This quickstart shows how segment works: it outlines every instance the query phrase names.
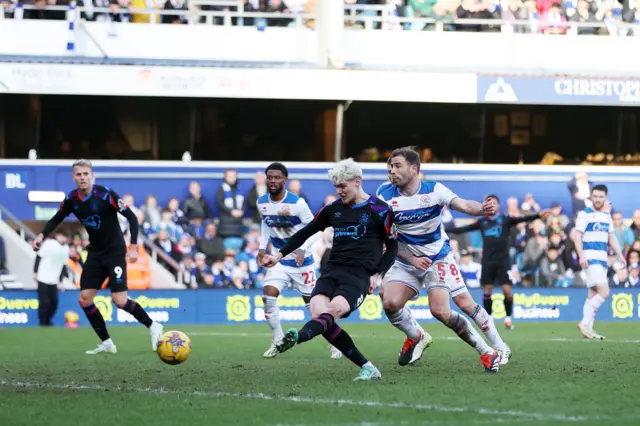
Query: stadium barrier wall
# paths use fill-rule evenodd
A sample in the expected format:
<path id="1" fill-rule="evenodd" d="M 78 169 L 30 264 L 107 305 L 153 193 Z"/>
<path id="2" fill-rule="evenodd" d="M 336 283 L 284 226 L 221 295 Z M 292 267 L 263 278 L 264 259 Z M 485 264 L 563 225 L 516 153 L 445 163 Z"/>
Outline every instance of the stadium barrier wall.
<path id="1" fill-rule="evenodd" d="M 174 325 L 224 325 L 261 323 L 265 321 L 261 293 L 254 291 L 216 290 L 159 291 L 131 291 L 130 295 L 157 321 Z M 586 289 L 552 289 L 530 288 L 514 290 L 514 319 L 519 322 L 552 322 L 565 321 L 578 322 L 582 317 L 583 304 L 587 293 Z M 37 291 L 5 291 L 0 293 L 0 327 L 38 326 L 37 310 L 38 306 Z M 598 312 L 598 321 L 640 321 L 640 288 L 628 289 L 613 289 L 610 297 Z M 279 300 L 281 321 L 301 323 L 311 318 L 301 297 L 293 291 L 285 291 Z M 53 321 L 56 326 L 65 326 L 65 316 L 75 317 L 77 322 L 70 322 L 67 326 L 89 326 L 77 302 L 78 292 L 68 291 L 60 294 L 60 305 Z M 359 310 L 343 321 L 363 323 L 387 321 L 378 295 L 369 295 Z M 115 307 L 107 293 L 96 297 L 95 302 L 108 324 L 136 324 L 136 320 L 129 314 Z M 430 312 L 427 295 L 409 303 L 413 313 L 420 322 L 435 322 Z M 497 321 L 505 317 L 502 293 L 493 294 L 493 316 Z M 482 289 L 470 289 L 472 296 L 479 302 L 482 298 Z"/>
<path id="2" fill-rule="evenodd" d="M 640 167 L 573 166 L 445 164 L 425 164 L 423 170 L 427 179 L 440 181 L 463 198 L 477 200 L 490 193 L 496 194 L 504 201 L 512 195 L 521 199 L 527 193 L 531 192 L 542 207 L 548 207 L 554 202 L 560 203 L 568 215 L 572 215 L 571 196 L 566 185 L 578 170 L 587 172 L 593 184 L 603 183 L 609 186 L 609 197 L 615 210 L 621 210 L 626 217 L 631 217 L 638 205 L 636 197 L 628 196 L 640 190 Z M 270 162 L 190 162 L 168 161 L 94 161 L 96 183 L 110 187 L 121 195 L 129 191 L 140 205 L 149 194 L 154 194 L 162 206 L 171 198 L 176 197 L 182 201 L 188 196 L 188 184 L 195 179 L 201 184 L 203 195 L 216 213 L 214 196 L 221 183 L 224 170 L 231 167 L 239 172 L 239 188 L 246 194 L 253 185 L 256 170 L 263 170 Z M 71 161 L 57 160 L 0 160 L 0 202 L 21 220 L 48 220 L 54 215 L 66 193 L 74 188 L 70 169 Z M 327 195 L 336 191 L 327 178 L 327 171 L 333 163 L 311 162 L 286 162 L 292 179 L 301 179 L 303 193 L 307 196 L 311 211 L 317 212 Z M 373 192 L 387 180 L 386 163 L 363 163 L 365 191 Z"/>

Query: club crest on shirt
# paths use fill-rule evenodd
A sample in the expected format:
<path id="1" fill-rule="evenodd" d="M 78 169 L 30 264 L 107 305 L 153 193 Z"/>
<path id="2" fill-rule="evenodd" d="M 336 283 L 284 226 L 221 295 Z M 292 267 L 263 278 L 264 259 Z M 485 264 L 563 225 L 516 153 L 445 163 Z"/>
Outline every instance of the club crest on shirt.
<path id="1" fill-rule="evenodd" d="M 283 206 L 281 212 L 280 210 L 280 215 L 283 216 L 290 216 L 291 214 L 291 209 L 288 205 L 284 205 L 286 206 Z"/>
<path id="2" fill-rule="evenodd" d="M 419 200 L 419 205 L 425 207 L 430 205 L 431 204 L 431 200 L 429 196 L 430 195 L 425 194 L 421 196 Z"/>
<path id="3" fill-rule="evenodd" d="M 369 219 L 369 213 L 367 212 L 363 212 L 360 217 L 360 224 L 364 225 L 368 223 Z"/>

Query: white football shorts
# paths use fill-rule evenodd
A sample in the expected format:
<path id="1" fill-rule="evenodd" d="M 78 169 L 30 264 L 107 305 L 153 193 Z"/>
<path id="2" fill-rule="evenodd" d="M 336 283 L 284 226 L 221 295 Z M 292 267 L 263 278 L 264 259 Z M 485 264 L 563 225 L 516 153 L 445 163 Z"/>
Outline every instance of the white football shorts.
<path id="1" fill-rule="evenodd" d="M 586 284 L 588 288 L 590 288 L 599 285 L 608 285 L 607 270 L 604 266 L 600 265 L 593 264 L 588 266 L 586 270 Z"/>
<path id="2" fill-rule="evenodd" d="M 315 273 L 316 269 L 314 265 L 298 267 L 284 266 L 279 263 L 268 269 L 264 281 L 264 286 L 272 286 L 278 289 L 281 293 L 285 288 L 290 287 L 298 291 L 303 296 L 310 296 L 315 286 L 316 278 Z"/>
<path id="3" fill-rule="evenodd" d="M 451 298 L 468 291 L 468 290 L 463 280 L 458 266 L 452 253 L 448 253 L 445 257 L 434 262 L 428 270 L 424 271 L 396 260 L 394 264 L 385 275 L 383 281 L 381 288 L 391 282 L 399 282 L 411 288 L 416 292 L 416 296 L 412 300 L 418 299 L 421 288 L 426 288 L 427 294 L 432 289 L 440 288 L 449 291 Z"/>

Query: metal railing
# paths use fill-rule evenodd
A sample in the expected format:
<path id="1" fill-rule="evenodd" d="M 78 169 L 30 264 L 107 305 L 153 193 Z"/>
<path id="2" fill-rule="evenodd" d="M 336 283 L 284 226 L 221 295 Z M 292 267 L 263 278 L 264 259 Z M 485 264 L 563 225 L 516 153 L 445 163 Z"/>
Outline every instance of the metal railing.
<path id="1" fill-rule="evenodd" d="M 21 221 L 6 208 L 2 205 L 0 205 L 0 220 L 8 221 L 7 219 L 15 224 L 18 228 L 17 232 L 20 237 L 24 240 L 28 242 L 35 240 L 37 236 L 30 228 Z"/>
<path id="2" fill-rule="evenodd" d="M 562 28 L 569 35 L 578 34 L 580 29 L 588 28 L 600 30 L 607 28 L 609 35 L 619 35 L 623 32 L 640 34 L 640 25 L 611 19 L 600 22 L 545 21 L 538 19 L 513 20 L 507 19 L 461 19 L 453 17 L 435 18 L 398 16 L 395 7 L 391 8 L 387 5 L 344 5 L 345 14 L 344 19 L 348 27 L 356 23 L 366 30 L 392 30 L 396 29 L 417 30 L 427 29 L 435 31 L 465 31 L 464 27 L 475 26 L 509 33 L 514 32 L 536 33 L 547 28 Z M 150 15 L 149 24 L 155 24 L 158 16 L 182 16 L 188 24 L 217 24 L 225 26 L 243 26 L 246 19 L 259 20 L 256 26 L 268 26 L 268 19 L 291 20 L 289 26 L 297 27 L 304 26 L 306 21 L 315 19 L 316 15 L 299 12 L 290 13 L 256 12 L 243 11 L 244 2 L 237 0 L 193 0 L 188 3 L 187 9 L 180 10 L 92 7 L 77 6 L 74 10 L 92 15 L 111 15 L 116 9 L 118 14 Z M 69 6 L 52 6 L 40 7 L 32 5 L 22 5 L 23 10 L 69 11 Z M 218 10 L 203 10 L 203 7 L 214 7 Z M 0 20 L 5 15 L 0 12 Z"/>
<path id="3" fill-rule="evenodd" d="M 150 252 L 152 259 L 162 266 L 162 263 L 158 262 L 158 258 L 162 260 L 169 268 L 169 272 L 170 272 L 175 276 L 178 283 L 183 284 L 183 273 L 182 269 L 178 263 L 172 258 L 168 255 L 162 251 L 150 240 L 143 235 L 139 235 L 139 240 L 141 240 L 143 244 Z"/>

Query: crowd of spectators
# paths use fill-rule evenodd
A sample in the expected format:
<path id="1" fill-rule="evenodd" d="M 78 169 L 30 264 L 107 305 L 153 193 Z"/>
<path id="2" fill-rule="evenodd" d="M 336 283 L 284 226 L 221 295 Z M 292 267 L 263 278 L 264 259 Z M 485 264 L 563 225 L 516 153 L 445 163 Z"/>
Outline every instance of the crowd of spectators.
<path id="1" fill-rule="evenodd" d="M 415 30 L 429 30 L 434 28 L 435 23 L 413 22 L 399 22 L 397 17 L 420 17 L 442 22 L 446 30 L 474 31 L 506 31 L 554 34 L 566 34 L 571 23 L 584 24 L 576 28 L 577 34 L 632 35 L 632 31 L 627 28 L 619 28 L 619 23 L 640 23 L 640 13 L 635 0 L 414 0 L 344 0 L 345 5 L 350 6 L 346 13 L 354 18 L 345 20 L 348 27 L 354 27 Z M 90 9 L 82 14 L 87 20 L 147 23 L 153 18 L 157 23 L 185 24 L 189 21 L 185 13 L 173 15 L 169 11 L 188 11 L 188 0 L 86 0 L 79 3 Z M 265 27 L 270 26 L 280 27 L 294 24 L 293 14 L 302 13 L 315 16 L 318 0 L 242 0 L 242 10 L 246 12 L 265 12 L 279 15 L 267 18 L 233 18 L 230 22 L 234 25 Z M 43 7 L 47 5 L 68 5 L 70 0 L 2 0 L 6 17 L 34 19 L 65 19 L 65 11 L 23 10 L 15 7 L 19 2 Z M 485 25 L 451 24 L 453 19 L 480 19 L 512 21 L 527 21 L 508 26 L 496 25 Z M 223 5 L 215 5 L 213 0 L 211 5 L 196 6 L 203 10 L 222 11 L 239 9 Z M 93 8 L 111 8 L 111 13 L 94 12 Z M 375 21 L 358 20 L 357 16 L 370 17 L 379 16 Z M 224 17 L 214 17 L 213 22 L 220 25 L 225 22 Z M 159 14 L 135 13 L 142 10 L 151 11 L 165 11 Z M 306 25 L 314 28 L 315 21 L 308 18 Z M 600 24 L 598 28 L 587 24 Z"/>

